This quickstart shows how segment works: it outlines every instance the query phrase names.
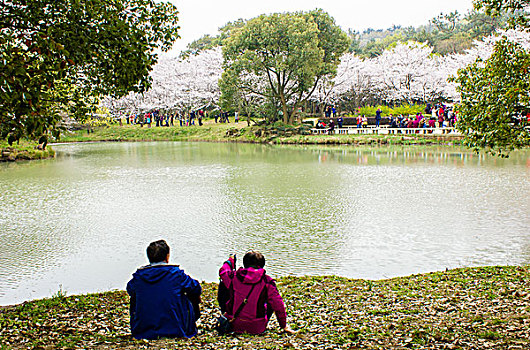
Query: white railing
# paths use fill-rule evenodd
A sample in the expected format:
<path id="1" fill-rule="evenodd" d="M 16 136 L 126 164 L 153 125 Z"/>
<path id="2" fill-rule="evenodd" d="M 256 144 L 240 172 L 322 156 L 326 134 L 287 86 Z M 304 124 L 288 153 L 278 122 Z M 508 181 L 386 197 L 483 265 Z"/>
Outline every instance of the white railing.
<path id="1" fill-rule="evenodd" d="M 372 134 L 395 135 L 399 134 L 406 135 L 411 135 L 415 134 L 424 135 L 443 135 L 460 136 L 461 134 L 453 127 L 429 128 L 390 128 L 386 126 L 384 127 L 373 127 L 361 128 L 351 127 L 335 128 L 332 132 L 327 128 L 321 129 L 311 128 L 312 133 L 317 135 L 328 134 L 354 134 Z"/>

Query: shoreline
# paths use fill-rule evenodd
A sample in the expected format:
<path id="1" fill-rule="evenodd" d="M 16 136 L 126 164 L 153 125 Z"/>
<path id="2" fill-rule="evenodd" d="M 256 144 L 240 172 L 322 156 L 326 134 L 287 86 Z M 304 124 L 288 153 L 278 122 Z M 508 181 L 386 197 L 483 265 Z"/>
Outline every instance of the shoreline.
<path id="1" fill-rule="evenodd" d="M 362 280 L 330 276 L 282 277 L 277 279 L 278 287 L 286 305 L 289 325 L 299 333 L 293 336 L 280 333 L 274 316 L 266 333 L 258 336 L 241 335 L 218 337 L 214 329 L 215 318 L 219 314 L 216 299 L 217 283 L 202 283 L 203 291 L 202 317 L 198 323 L 199 335 L 191 339 L 161 339 L 153 342 L 131 340 L 128 321 L 128 295 L 123 291 L 113 291 L 93 294 L 67 296 L 60 292 L 52 298 L 29 301 L 17 305 L 0 307 L 0 343 L 9 349 L 47 347 L 113 349 L 135 349 L 139 348 L 160 349 L 169 347 L 187 349 L 276 348 L 404 348 L 452 349 L 463 348 L 486 349 L 510 348 L 523 349 L 530 347 L 530 265 L 518 266 L 492 266 L 456 269 L 380 280 Z"/>
<path id="2" fill-rule="evenodd" d="M 143 142 L 156 141 L 195 141 L 204 142 L 276 144 L 299 144 L 306 145 L 313 144 L 318 145 L 322 144 L 349 145 L 396 145 L 400 144 L 407 145 L 429 145 L 460 146 L 462 137 L 447 135 L 375 135 L 371 134 L 351 135 L 309 135 L 307 127 L 301 126 L 249 126 L 230 124 L 218 124 L 206 123 L 202 126 L 172 127 L 156 127 L 148 128 L 129 125 L 119 126 L 114 125 L 110 126 L 94 128 L 89 135 L 86 130 L 79 130 L 62 136 L 58 143 L 87 142 L 134 142 L 139 141 Z"/>
<path id="3" fill-rule="evenodd" d="M 24 141 L 17 144 L 10 146 L 5 141 L 0 141 L 0 163 L 7 162 L 14 162 L 31 160 L 46 159 L 55 157 L 55 152 L 52 148 L 48 147 L 44 150 L 40 150 L 36 148 L 38 142 Z"/>
<path id="4" fill-rule="evenodd" d="M 117 125 L 94 127 L 89 135 L 86 129 L 64 133 L 57 142 L 49 142 L 49 146 L 74 143 L 123 142 L 153 142 L 164 141 L 233 143 L 244 143 L 282 145 L 333 145 L 356 146 L 390 146 L 394 145 L 413 146 L 425 146 L 462 147 L 462 136 L 434 135 L 375 135 L 371 134 L 349 135 L 310 135 L 306 126 L 245 126 L 243 122 L 236 124 L 215 124 L 208 120 L 203 126 L 144 127 L 133 125 Z M 48 148 L 44 151 L 36 149 L 36 142 L 24 141 L 19 144 L 9 147 L 6 142 L 0 143 L 0 162 L 11 162 L 15 161 L 54 158 L 56 153 L 52 148 Z"/>

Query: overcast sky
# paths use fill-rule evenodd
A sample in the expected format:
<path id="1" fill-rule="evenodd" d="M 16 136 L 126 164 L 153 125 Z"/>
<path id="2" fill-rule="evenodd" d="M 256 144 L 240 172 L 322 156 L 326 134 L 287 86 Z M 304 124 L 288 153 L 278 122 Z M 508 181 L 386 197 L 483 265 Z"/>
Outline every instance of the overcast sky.
<path id="1" fill-rule="evenodd" d="M 176 5 L 179 11 L 180 39 L 175 43 L 173 51 L 180 52 L 189 43 L 205 34 L 216 35 L 218 28 L 226 23 L 240 18 L 249 19 L 264 13 L 285 12 L 322 8 L 335 18 L 337 24 L 345 30 L 350 28 L 359 31 L 369 28 L 378 29 L 385 29 L 393 25 L 414 26 L 425 24 L 432 18 L 442 13 L 447 13 L 456 10 L 463 14 L 472 8 L 472 0 L 362 0 L 329 0 L 325 1 L 303 0 L 193 0 L 168 0 Z"/>

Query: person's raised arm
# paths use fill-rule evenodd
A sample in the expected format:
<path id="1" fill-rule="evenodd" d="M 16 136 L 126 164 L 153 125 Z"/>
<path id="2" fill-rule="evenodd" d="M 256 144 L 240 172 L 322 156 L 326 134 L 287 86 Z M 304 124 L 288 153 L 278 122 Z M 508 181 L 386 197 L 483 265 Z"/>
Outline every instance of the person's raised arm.
<path id="1" fill-rule="evenodd" d="M 225 261 L 219 271 L 219 275 L 221 279 L 227 288 L 230 286 L 230 281 L 233 276 L 234 272 L 236 268 L 236 256 L 235 254 L 231 254 L 228 259 L 229 260 Z"/>

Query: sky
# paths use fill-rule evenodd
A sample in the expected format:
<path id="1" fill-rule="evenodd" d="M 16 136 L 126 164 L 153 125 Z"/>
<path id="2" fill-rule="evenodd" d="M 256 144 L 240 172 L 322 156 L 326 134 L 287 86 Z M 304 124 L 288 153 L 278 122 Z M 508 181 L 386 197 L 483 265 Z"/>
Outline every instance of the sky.
<path id="1" fill-rule="evenodd" d="M 176 54 L 185 49 L 187 44 L 207 34 L 216 35 L 219 28 L 228 22 L 241 18 L 248 19 L 264 14 L 279 12 L 305 11 L 317 8 L 321 8 L 335 18 L 336 23 L 346 31 L 350 29 L 362 31 L 368 28 L 379 29 L 386 29 L 394 25 L 409 26 L 416 26 L 427 24 L 429 20 L 443 12 L 447 13 L 457 10 L 464 15 L 472 6 L 472 0 L 362 0 L 329 0 L 325 1 L 303 0 L 262 0 L 258 1 L 250 0 L 164 0 L 174 3 L 179 11 L 180 38 L 174 45 L 172 53 Z"/>

